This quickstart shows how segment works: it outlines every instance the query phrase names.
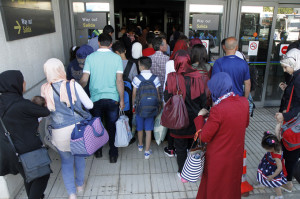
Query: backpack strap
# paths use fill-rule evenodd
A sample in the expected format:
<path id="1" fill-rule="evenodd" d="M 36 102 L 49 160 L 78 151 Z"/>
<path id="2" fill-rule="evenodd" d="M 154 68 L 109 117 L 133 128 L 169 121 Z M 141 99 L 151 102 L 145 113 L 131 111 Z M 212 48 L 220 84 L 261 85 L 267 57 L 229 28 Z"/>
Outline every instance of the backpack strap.
<path id="1" fill-rule="evenodd" d="M 146 81 L 144 77 L 140 74 L 140 75 L 135 76 L 141 81 L 141 82 Z"/>
<path id="2" fill-rule="evenodd" d="M 156 75 L 155 75 L 151 74 L 153 75 L 149 78 L 149 81 L 154 82 L 155 78 L 156 80 Z"/>
<path id="3" fill-rule="evenodd" d="M 133 62 L 129 60 L 128 61 L 123 74 L 123 79 L 126 78 L 130 77 L 129 76 L 129 74 L 132 68 L 133 64 Z"/>

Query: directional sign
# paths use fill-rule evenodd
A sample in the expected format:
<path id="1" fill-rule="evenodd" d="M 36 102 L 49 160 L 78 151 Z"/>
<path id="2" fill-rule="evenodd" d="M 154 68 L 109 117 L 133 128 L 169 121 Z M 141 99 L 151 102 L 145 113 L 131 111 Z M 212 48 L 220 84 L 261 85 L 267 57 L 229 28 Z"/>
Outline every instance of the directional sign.
<path id="1" fill-rule="evenodd" d="M 257 56 L 258 51 L 259 41 L 251 41 L 249 42 L 248 55 L 252 55 Z"/>
<path id="2" fill-rule="evenodd" d="M 279 56 L 281 56 L 285 54 L 286 54 L 289 44 L 282 44 L 281 43 L 280 48 Z"/>
<path id="3" fill-rule="evenodd" d="M 203 45 L 204 45 L 207 51 L 208 54 L 209 43 L 209 40 L 201 40 Z"/>
<path id="4" fill-rule="evenodd" d="M 6 40 L 9 41 L 26 38 L 39 35 L 44 34 L 55 32 L 54 14 L 52 8 L 51 4 L 51 0 L 36 0 L 32 1 L 18 0 L 0 0 L 0 9 L 2 17 L 4 29 L 5 30 Z"/>
<path id="5" fill-rule="evenodd" d="M 78 13 L 75 18 L 76 24 L 77 24 L 76 29 L 103 29 L 106 24 L 107 26 L 107 20 L 106 13 Z"/>

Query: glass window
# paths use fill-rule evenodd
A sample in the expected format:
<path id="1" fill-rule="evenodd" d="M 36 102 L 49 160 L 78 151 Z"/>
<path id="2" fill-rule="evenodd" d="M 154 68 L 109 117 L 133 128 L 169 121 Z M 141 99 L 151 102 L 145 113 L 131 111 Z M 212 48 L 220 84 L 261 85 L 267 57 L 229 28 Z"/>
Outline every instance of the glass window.
<path id="1" fill-rule="evenodd" d="M 189 33 L 189 39 L 197 38 L 201 39 L 203 43 L 207 48 L 208 53 L 210 61 L 214 61 L 220 57 L 220 45 L 222 26 L 223 15 L 224 5 L 208 5 L 190 4 L 190 10 Z"/>
<path id="2" fill-rule="evenodd" d="M 73 2 L 73 12 L 76 13 L 84 13 L 85 11 L 84 7 L 84 3 L 82 2 Z"/>
<path id="3" fill-rule="evenodd" d="M 241 19 L 239 43 L 239 51 L 243 52 L 250 66 L 256 67 L 258 71 L 258 85 L 254 92 L 251 93 L 254 100 L 257 101 L 261 101 L 266 67 L 271 29 L 272 27 L 273 15 L 274 7 L 252 6 L 242 6 L 241 13 Z"/>
<path id="4" fill-rule="evenodd" d="M 86 11 L 89 12 L 109 12 L 109 3 L 86 3 Z"/>
<path id="5" fill-rule="evenodd" d="M 266 95 L 266 100 L 280 100 L 283 92 L 281 90 L 278 86 L 280 82 L 284 82 L 288 81 L 289 75 L 284 73 L 279 61 L 286 52 L 289 44 L 300 39 L 300 8 L 278 8 L 278 13 L 276 17 L 276 21 L 274 37 L 272 50 L 270 67 Z"/>

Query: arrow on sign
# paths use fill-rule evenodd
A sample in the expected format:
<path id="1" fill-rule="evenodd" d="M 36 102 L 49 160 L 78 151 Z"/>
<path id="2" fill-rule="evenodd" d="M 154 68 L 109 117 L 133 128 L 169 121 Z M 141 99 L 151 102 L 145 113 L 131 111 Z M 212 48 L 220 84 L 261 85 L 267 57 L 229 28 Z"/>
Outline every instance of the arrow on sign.
<path id="1" fill-rule="evenodd" d="M 18 26 L 14 26 L 14 29 L 18 29 L 18 34 L 20 34 L 21 28 L 21 27 L 18 21 L 16 21 L 17 25 Z"/>

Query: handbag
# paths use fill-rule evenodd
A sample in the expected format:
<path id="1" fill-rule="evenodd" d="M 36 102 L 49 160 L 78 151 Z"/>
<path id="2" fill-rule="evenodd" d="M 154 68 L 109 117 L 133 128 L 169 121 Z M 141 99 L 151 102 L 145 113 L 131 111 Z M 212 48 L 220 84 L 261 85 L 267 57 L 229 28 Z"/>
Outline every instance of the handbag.
<path id="1" fill-rule="evenodd" d="M 28 183 L 36 179 L 52 173 L 52 171 L 50 167 L 51 160 L 48 153 L 47 149 L 43 146 L 40 148 L 33 151 L 22 154 L 20 154 L 17 152 L 12 140 L 10 134 L 7 130 L 1 118 L 0 117 L 0 121 L 3 129 L 11 145 L 14 152 L 18 158 L 22 165 L 25 175 L 25 179 L 27 183 Z"/>
<path id="2" fill-rule="evenodd" d="M 157 115 L 156 119 L 155 117 L 154 127 L 154 131 L 153 129 L 155 139 L 157 144 L 160 145 L 161 142 L 165 139 L 167 132 L 167 128 L 163 126 L 160 123 L 162 114 L 162 110 L 159 115 Z"/>
<path id="3" fill-rule="evenodd" d="M 83 156 L 83 157 L 92 155 L 93 154 L 100 148 L 106 144 L 108 142 L 109 138 L 108 134 L 102 123 L 100 119 L 100 117 L 93 117 L 91 118 L 85 119 L 79 122 L 80 123 L 75 123 L 75 126 L 71 134 L 70 147 L 72 155 Z M 72 98 L 70 88 L 70 84 L 71 83 L 67 82 L 66 86 L 71 108 L 74 116 L 74 106 L 72 103 Z M 77 111 L 77 112 L 80 116 L 84 118 L 82 114 L 81 113 Z"/>
<path id="4" fill-rule="evenodd" d="M 195 134 L 193 143 L 191 149 L 189 150 L 187 158 L 184 164 L 183 171 L 182 169 L 181 176 L 182 178 L 190 182 L 197 182 L 201 177 L 203 173 L 205 160 L 206 145 L 201 143 L 201 133 L 200 135 L 200 139 L 198 139 L 198 135 L 201 131 L 201 129 L 200 128 Z M 195 148 L 194 146 L 195 142 L 196 144 Z"/>
<path id="5" fill-rule="evenodd" d="M 300 148 L 300 113 L 298 113 L 298 115 L 289 121 L 283 124 L 281 128 L 281 132 L 282 142 L 285 147 L 288 151 L 292 151 Z M 294 86 L 293 86 L 287 109 L 287 112 L 289 112 L 293 94 L 294 88 Z"/>
<path id="6" fill-rule="evenodd" d="M 126 147 L 128 146 L 131 139 L 132 139 L 132 135 L 129 124 L 129 118 L 125 115 L 124 111 L 120 111 L 119 115 L 120 115 L 118 120 L 116 122 L 116 128 L 115 141 L 114 143 L 115 147 Z"/>
<path id="7" fill-rule="evenodd" d="M 182 93 L 179 86 L 178 79 L 178 78 L 176 74 L 177 90 L 177 94 L 172 96 L 167 102 L 164 107 L 161 119 L 161 124 L 166 127 L 172 129 L 181 129 L 185 128 L 189 126 L 189 119 L 188 114 L 184 100 L 182 96 Z"/>

